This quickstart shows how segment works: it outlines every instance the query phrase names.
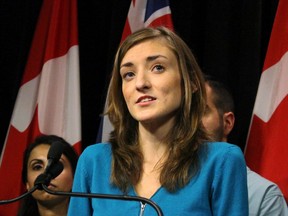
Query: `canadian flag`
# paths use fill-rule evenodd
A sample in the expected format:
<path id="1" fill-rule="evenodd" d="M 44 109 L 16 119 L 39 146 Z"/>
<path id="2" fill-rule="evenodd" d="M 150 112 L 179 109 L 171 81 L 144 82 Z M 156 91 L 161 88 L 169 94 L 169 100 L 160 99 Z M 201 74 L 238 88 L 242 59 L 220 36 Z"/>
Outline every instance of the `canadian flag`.
<path id="1" fill-rule="evenodd" d="M 280 0 L 278 6 L 267 52 L 263 70 L 260 81 L 256 99 L 251 123 L 245 151 L 245 157 L 249 167 L 264 177 L 274 182 L 279 186 L 283 193 L 287 203 L 288 199 L 288 125 L 288 41 L 288 0 Z"/>
<path id="2" fill-rule="evenodd" d="M 77 11 L 77 4 L 76 0 L 44 0 L 39 17 L 26 66 L 12 116 L 5 143 L 2 151 L 0 165 L 0 200 L 8 200 L 16 197 L 24 192 L 24 186 L 21 181 L 21 174 L 23 153 L 28 144 L 32 142 L 37 135 L 44 134 L 54 134 L 62 137 L 74 146 L 76 150 L 80 153 L 81 131 L 80 92 L 78 38 Z M 17 215 L 19 201 L 11 204 L 0 205 L 0 215 L 6 216 L 11 215 Z"/>

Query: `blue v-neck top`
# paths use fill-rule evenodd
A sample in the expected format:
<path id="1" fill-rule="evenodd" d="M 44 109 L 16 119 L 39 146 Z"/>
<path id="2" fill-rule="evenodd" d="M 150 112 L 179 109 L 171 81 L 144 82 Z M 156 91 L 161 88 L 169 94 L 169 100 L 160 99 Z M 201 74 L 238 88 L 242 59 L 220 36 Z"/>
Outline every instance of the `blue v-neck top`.
<path id="1" fill-rule="evenodd" d="M 198 172 L 190 181 L 186 186 L 174 193 L 171 193 L 161 186 L 150 199 L 160 207 L 164 216 L 212 215 L 227 216 L 248 216 L 248 210 L 247 173 L 243 154 L 240 148 L 234 145 L 222 142 L 212 142 L 202 145 L 199 152 L 200 168 Z M 79 159 L 74 179 L 73 188 L 73 192 L 97 193 L 119 195 L 123 193 L 116 187 L 110 184 L 110 180 L 112 153 L 110 144 L 96 144 L 87 147 L 81 155 Z M 130 216 L 154 216 L 158 215 L 154 208 L 148 204 L 144 205 L 137 201 L 118 200 L 99 198 L 87 198 L 71 197 L 68 212 L 68 216 Z M 127 194 L 131 196 L 137 196 L 132 186 Z"/>

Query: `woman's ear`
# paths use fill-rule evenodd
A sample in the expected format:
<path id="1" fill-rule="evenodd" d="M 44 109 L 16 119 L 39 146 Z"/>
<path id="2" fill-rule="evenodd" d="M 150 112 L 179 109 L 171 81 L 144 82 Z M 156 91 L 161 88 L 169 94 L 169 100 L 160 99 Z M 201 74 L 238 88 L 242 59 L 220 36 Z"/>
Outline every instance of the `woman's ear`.
<path id="1" fill-rule="evenodd" d="M 235 120 L 235 116 L 233 112 L 226 112 L 225 114 L 224 112 L 223 119 L 223 130 L 224 128 L 223 132 L 225 136 L 225 137 L 229 137 L 228 136 L 232 130 L 234 126 Z"/>

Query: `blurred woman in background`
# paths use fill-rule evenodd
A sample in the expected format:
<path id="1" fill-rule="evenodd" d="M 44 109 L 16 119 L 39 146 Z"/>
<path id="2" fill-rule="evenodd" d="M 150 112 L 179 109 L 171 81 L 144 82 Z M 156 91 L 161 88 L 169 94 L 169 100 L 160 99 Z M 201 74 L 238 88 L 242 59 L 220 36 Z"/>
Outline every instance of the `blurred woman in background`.
<path id="1" fill-rule="evenodd" d="M 41 135 L 35 139 L 35 141 L 28 146 L 24 153 L 22 172 L 22 180 L 25 185 L 27 190 L 29 190 L 34 187 L 35 180 L 39 175 L 43 173 L 47 165 L 47 155 L 50 147 L 54 142 L 58 142 L 63 145 L 63 153 L 60 160 L 64 167 L 63 171 L 54 179 L 52 179 L 48 187 L 49 189 L 57 191 L 63 191 L 67 192 L 71 191 L 73 180 L 78 158 L 78 156 L 76 152 L 70 144 L 62 138 L 54 135 Z M 45 215 L 54 216 L 66 216 L 69 202 L 69 197 L 52 195 L 42 190 L 36 190 L 24 199 L 18 212 L 18 216 L 47 216 Z"/>

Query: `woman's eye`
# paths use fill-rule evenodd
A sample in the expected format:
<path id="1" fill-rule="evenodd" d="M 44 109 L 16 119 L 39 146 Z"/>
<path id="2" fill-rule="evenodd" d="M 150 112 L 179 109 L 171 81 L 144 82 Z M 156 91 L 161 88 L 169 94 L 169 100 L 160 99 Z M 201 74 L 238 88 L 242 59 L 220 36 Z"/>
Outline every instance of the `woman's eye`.
<path id="1" fill-rule="evenodd" d="M 43 167 L 44 166 L 40 164 L 36 164 L 32 166 L 32 169 L 36 171 L 41 170 Z"/>
<path id="2" fill-rule="evenodd" d="M 159 72 L 162 72 L 164 69 L 165 68 L 161 65 L 157 65 L 153 67 L 153 70 L 155 70 Z"/>
<path id="3" fill-rule="evenodd" d="M 122 78 L 125 79 L 131 79 L 134 75 L 134 73 L 132 72 L 127 72 L 123 74 Z"/>

